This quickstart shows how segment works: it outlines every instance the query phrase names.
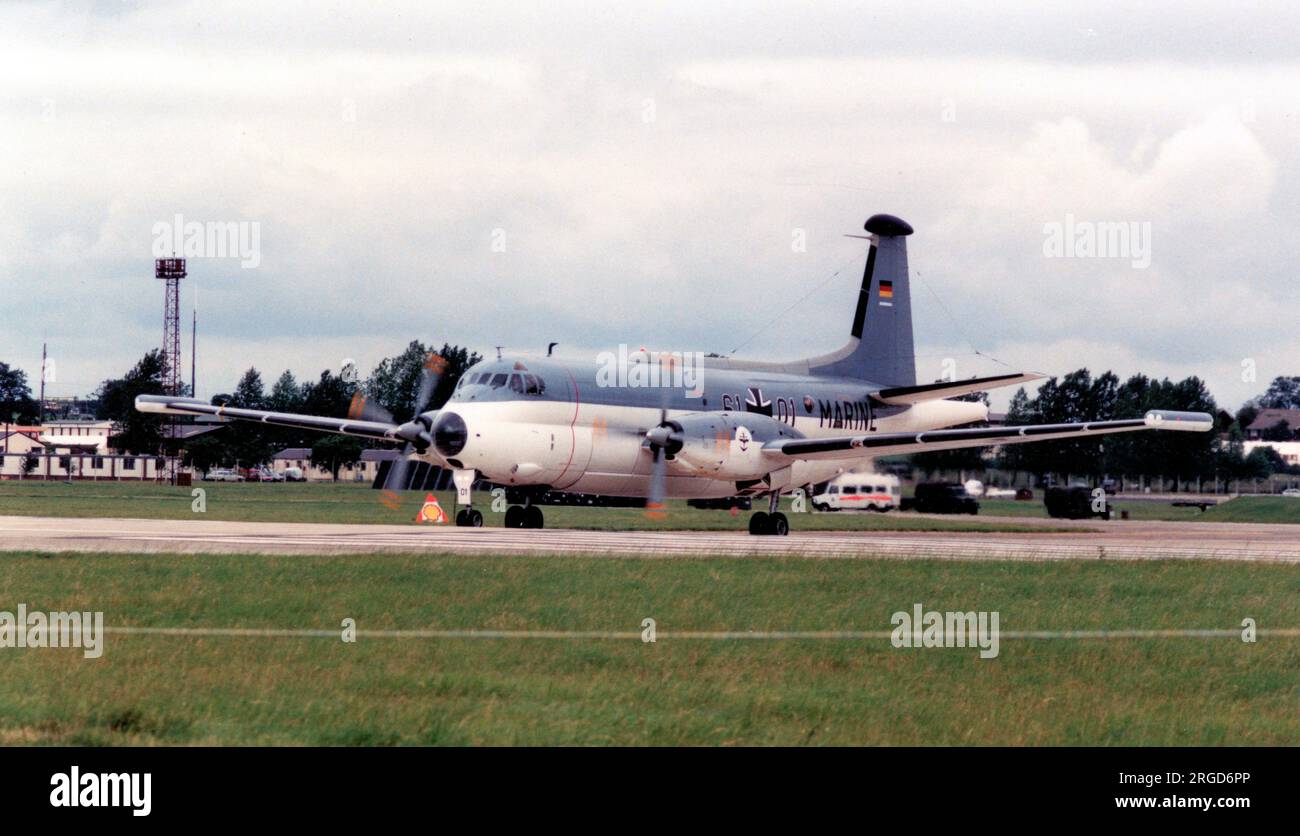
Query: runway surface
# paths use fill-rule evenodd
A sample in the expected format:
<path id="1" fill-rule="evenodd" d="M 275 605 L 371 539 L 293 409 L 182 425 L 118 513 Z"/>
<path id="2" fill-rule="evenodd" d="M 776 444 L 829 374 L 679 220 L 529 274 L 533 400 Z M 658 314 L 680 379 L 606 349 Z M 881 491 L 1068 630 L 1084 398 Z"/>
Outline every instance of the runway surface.
<path id="1" fill-rule="evenodd" d="M 612 556 L 686 557 L 696 555 L 850 557 L 945 557 L 971 559 L 1136 559 L 1183 558 L 1300 563 L 1300 526 L 1251 524 L 1134 521 L 1088 522 L 1071 526 L 1079 531 L 1028 533 L 947 532 L 792 532 L 788 537 L 755 537 L 742 532 L 603 531 L 311 524 L 253 523 L 219 521 L 30 517 L 0 516 L 0 550 L 47 551 L 314 554 L 407 551 L 468 554 L 592 554 Z M 1039 523 L 1059 529 L 1063 521 L 981 517 L 984 522 L 1001 519 L 1020 525 Z"/>

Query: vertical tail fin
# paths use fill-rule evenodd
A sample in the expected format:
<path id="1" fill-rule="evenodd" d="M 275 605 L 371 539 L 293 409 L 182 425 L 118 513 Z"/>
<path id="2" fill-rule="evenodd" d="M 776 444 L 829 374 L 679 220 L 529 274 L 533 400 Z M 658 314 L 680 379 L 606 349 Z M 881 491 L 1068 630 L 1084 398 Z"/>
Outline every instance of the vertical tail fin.
<path id="1" fill-rule="evenodd" d="M 865 227 L 872 241 L 857 302 L 849 343 L 839 351 L 810 362 L 812 374 L 858 378 L 891 386 L 912 386 L 916 379 L 906 239 L 914 230 L 904 221 L 891 215 L 877 214 L 867 220 Z"/>

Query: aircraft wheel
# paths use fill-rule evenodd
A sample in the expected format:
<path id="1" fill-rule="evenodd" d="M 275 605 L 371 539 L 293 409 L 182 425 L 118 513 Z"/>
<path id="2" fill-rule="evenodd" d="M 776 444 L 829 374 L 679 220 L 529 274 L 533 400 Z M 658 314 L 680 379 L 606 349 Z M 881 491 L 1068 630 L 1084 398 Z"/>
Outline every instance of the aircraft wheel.
<path id="1" fill-rule="evenodd" d="M 749 533 L 752 535 L 765 535 L 770 533 L 769 526 L 769 518 L 767 513 L 761 511 L 753 514 L 749 522 Z"/>
<path id="2" fill-rule="evenodd" d="M 465 512 L 466 516 L 466 520 L 465 525 L 468 527 L 483 527 L 483 518 L 480 511 L 471 509 Z"/>
<path id="3" fill-rule="evenodd" d="M 462 509 L 457 512 L 455 519 L 455 525 L 458 527 L 464 527 L 468 524 L 466 520 L 468 513 L 466 509 Z"/>
<path id="4" fill-rule="evenodd" d="M 523 509 L 521 528 L 539 529 L 543 528 L 544 522 L 543 512 L 539 506 L 531 505 Z"/>
<path id="5" fill-rule="evenodd" d="M 504 527 L 509 528 L 523 528 L 524 507 L 515 505 L 509 507 L 506 512 L 504 522 Z"/>
<path id="6" fill-rule="evenodd" d="M 786 536 L 789 532 L 789 525 L 787 517 L 780 511 L 769 516 L 768 521 L 768 530 L 766 533 L 778 536 Z"/>

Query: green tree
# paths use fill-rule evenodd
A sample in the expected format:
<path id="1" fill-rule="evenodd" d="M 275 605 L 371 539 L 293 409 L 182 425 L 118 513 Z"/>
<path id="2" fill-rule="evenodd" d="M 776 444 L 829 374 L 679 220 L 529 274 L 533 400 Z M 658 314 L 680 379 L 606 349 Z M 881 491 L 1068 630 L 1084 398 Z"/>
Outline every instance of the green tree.
<path id="1" fill-rule="evenodd" d="M 413 340 L 401 354 L 380 361 L 366 381 L 366 391 L 369 397 L 389 411 L 399 423 L 412 418 L 420 385 L 423 367 L 431 350 L 419 340 Z M 445 343 L 436 352 L 446 361 L 446 368 L 426 409 L 438 409 L 447 401 L 464 371 L 481 360 L 480 355 L 466 348 Z"/>
<path id="2" fill-rule="evenodd" d="M 40 408 L 31 395 L 31 391 L 24 371 L 0 362 L 0 421 L 23 424 L 40 422 Z"/>
<path id="3" fill-rule="evenodd" d="M 250 467 L 266 464 L 277 450 L 277 435 L 272 428 L 259 423 L 243 422 L 233 422 L 227 429 L 230 434 L 223 440 L 231 457 L 244 467 Z M 267 409 L 268 405 L 261 376 L 255 368 L 249 368 L 243 375 L 230 399 L 230 405 L 241 408 L 261 410 Z"/>
<path id="4" fill-rule="evenodd" d="M 357 388 L 355 384 L 327 370 L 322 372 L 318 380 L 303 387 L 303 412 L 307 414 L 334 417 L 341 417 L 346 415 Z M 337 481 L 339 468 L 358 462 L 367 444 L 358 437 L 313 432 L 306 433 L 307 443 L 300 445 L 312 448 L 311 460 L 314 465 L 328 469 Z"/>
<path id="5" fill-rule="evenodd" d="M 1300 409 L 1300 376 L 1278 376 L 1272 381 L 1264 394 L 1256 399 L 1258 408 L 1287 409 Z"/>
<path id="6" fill-rule="evenodd" d="M 1290 441 L 1295 439 L 1295 433 L 1287 421 L 1283 420 L 1279 420 L 1261 433 L 1262 440 L 1273 441 Z"/>
<path id="7" fill-rule="evenodd" d="M 137 412 L 134 407 L 135 397 L 145 394 L 163 394 L 166 365 L 161 349 L 148 352 L 123 378 L 104 380 L 97 393 L 99 404 L 97 414 L 100 419 L 113 421 L 115 430 L 113 444 L 119 449 L 135 455 L 152 455 L 159 451 L 162 439 L 163 416 Z"/>
<path id="8" fill-rule="evenodd" d="M 183 464 L 204 474 L 215 467 L 228 467 L 234 465 L 236 458 L 225 434 L 231 429 L 230 425 L 223 427 L 192 437 L 186 441 L 183 453 Z"/>

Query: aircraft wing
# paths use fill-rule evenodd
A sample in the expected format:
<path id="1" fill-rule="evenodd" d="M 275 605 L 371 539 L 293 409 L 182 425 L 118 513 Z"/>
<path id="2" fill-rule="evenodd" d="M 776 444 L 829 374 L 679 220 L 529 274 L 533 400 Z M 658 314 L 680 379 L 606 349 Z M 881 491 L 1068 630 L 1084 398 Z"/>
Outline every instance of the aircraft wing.
<path id="1" fill-rule="evenodd" d="M 135 407 L 137 411 L 145 413 L 180 415 L 211 415 L 224 418 L 294 427 L 383 440 L 402 440 L 396 435 L 399 425 L 390 423 L 275 412 L 213 405 L 198 399 L 156 395 L 141 395 L 136 398 Z"/>
<path id="2" fill-rule="evenodd" d="M 942 429 L 911 433 L 873 433 L 839 437 L 786 439 L 767 442 L 762 448 L 765 455 L 785 459 L 840 459 L 894 455 L 918 452 L 1085 437 L 1105 434 L 1156 429 L 1204 432 L 1213 429 L 1213 418 L 1205 413 L 1152 410 L 1142 418 L 1076 423 L 958 429 Z"/>

